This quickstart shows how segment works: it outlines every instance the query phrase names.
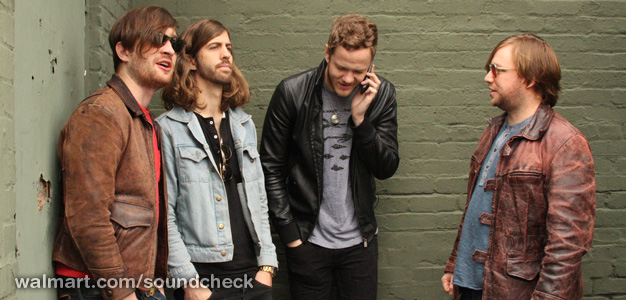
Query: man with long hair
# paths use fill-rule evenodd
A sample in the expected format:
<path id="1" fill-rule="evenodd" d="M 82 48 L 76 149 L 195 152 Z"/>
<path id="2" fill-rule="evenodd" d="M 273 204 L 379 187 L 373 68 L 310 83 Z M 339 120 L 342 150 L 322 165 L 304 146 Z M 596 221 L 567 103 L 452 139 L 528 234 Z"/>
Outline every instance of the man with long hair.
<path id="1" fill-rule="evenodd" d="M 197 277 L 210 284 L 189 284 L 176 291 L 175 298 L 189 300 L 223 299 L 272 299 L 272 279 L 278 264 L 270 230 L 263 172 L 259 158 L 255 125 L 250 116 L 242 111 L 241 107 L 250 101 L 249 89 L 245 79 L 233 61 L 233 47 L 228 29 L 217 21 L 205 19 L 194 23 L 184 30 L 181 37 L 187 44 L 177 62 L 174 79 L 164 90 L 162 96 L 165 107 L 169 110 L 157 119 L 163 130 L 163 152 L 168 188 L 169 209 L 168 218 L 170 254 L 168 266 L 170 278 L 184 279 L 188 282 Z M 244 283 L 239 285 L 219 286 L 216 282 Z"/>
<path id="2" fill-rule="evenodd" d="M 116 72 L 105 86 L 80 103 L 61 131 L 59 149 L 62 171 L 63 194 L 62 217 L 53 250 L 56 274 L 64 279 L 67 288 L 59 289 L 59 299 L 164 299 L 163 294 L 151 284 L 153 278 L 167 278 L 166 262 L 168 257 L 165 184 L 162 176 L 159 128 L 147 108 L 153 94 L 171 81 L 177 53 L 183 46 L 176 36 L 177 21 L 163 8 L 150 6 L 130 10 L 113 25 L 109 37 Z M 76 281 L 90 277 L 89 287 Z M 104 282 L 108 283 L 106 288 L 94 288 Z"/>
<path id="3" fill-rule="evenodd" d="M 486 75 L 484 79 L 488 85 L 491 104 L 503 110 L 504 114 L 491 119 L 471 160 L 466 209 L 442 281 L 444 290 L 459 299 L 467 300 L 480 299 L 500 300 L 519 299 L 579 299 L 583 297 L 581 263 L 582 256 L 589 250 L 592 240 L 595 210 L 595 177 L 593 160 L 589 145 L 582 133 L 552 108 L 557 102 L 560 90 L 561 69 L 555 53 L 547 42 L 533 34 L 522 34 L 509 37 L 499 43 L 492 52 L 485 65 Z"/>
<path id="4" fill-rule="evenodd" d="M 395 88 L 390 82 L 375 74 L 372 62 L 377 48 L 378 34 L 376 25 L 364 16 L 350 14 L 334 20 L 322 63 L 317 67 L 283 80 L 276 88 L 266 114 L 261 147 L 261 156 L 265 175 L 271 216 L 286 250 L 292 299 L 329 299 L 332 284 L 336 284 L 340 299 L 375 299 L 377 292 L 378 230 L 374 213 L 376 194 L 375 178 L 383 180 L 392 176 L 399 165 Z"/>

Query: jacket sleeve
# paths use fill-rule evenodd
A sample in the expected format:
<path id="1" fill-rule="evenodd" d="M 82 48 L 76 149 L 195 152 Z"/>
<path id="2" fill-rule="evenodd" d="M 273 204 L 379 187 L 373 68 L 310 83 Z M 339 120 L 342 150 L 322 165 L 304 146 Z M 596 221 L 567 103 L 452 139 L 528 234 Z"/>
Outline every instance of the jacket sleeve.
<path id="1" fill-rule="evenodd" d="M 198 274 L 191 261 L 191 258 L 181 237 L 178 227 L 176 208 L 178 196 L 178 172 L 177 174 L 175 151 L 171 139 L 171 134 L 166 124 L 159 122 L 161 126 L 162 138 L 162 152 L 167 185 L 168 201 L 168 213 L 167 217 L 168 229 L 168 244 L 169 248 L 168 269 L 168 276 L 172 278 L 181 278 L 190 279 L 195 278 Z"/>
<path id="2" fill-rule="evenodd" d="M 262 244 L 261 247 L 261 252 L 257 259 L 258 266 L 272 266 L 278 268 L 278 262 L 276 252 L 276 248 L 272 240 L 271 231 L 268 213 L 268 201 L 265 186 L 265 181 L 263 171 L 259 176 L 258 184 L 259 189 L 260 213 L 260 218 L 261 222 L 260 227 L 260 239 Z M 256 144 L 257 138 L 256 131 L 254 131 L 254 139 Z M 259 159 L 255 163 L 259 163 Z M 263 167 L 257 167 L 261 169 Z"/>
<path id="3" fill-rule="evenodd" d="M 287 171 L 287 160 L 289 151 L 290 139 L 293 124 L 296 118 L 297 112 L 293 104 L 293 100 L 287 89 L 284 80 L 277 87 L 273 95 L 266 113 L 263 129 L 260 153 L 265 180 L 265 185 L 268 199 L 269 213 L 274 225 L 277 230 L 282 241 L 285 244 L 300 238 L 300 234 L 291 212 L 288 193 L 286 187 Z"/>
<path id="4" fill-rule="evenodd" d="M 588 143 L 582 135 L 578 134 L 567 140 L 558 150 L 550 164 L 545 186 L 548 209 L 546 220 L 547 236 L 547 243 L 545 247 L 545 255 L 539 277 L 532 299 L 574 299 L 572 283 L 580 281 L 582 256 L 589 250 L 592 241 L 595 212 L 595 178 L 593 158 Z"/>
<path id="5" fill-rule="evenodd" d="M 397 111 L 396 94 L 394 86 L 385 80 L 379 89 L 379 94 L 373 101 L 371 105 L 376 101 L 382 103 L 381 107 L 371 107 L 371 109 L 381 110 L 376 119 L 372 120 L 367 115 L 359 127 L 355 127 L 351 117 L 349 123 L 353 130 L 354 134 L 354 146 L 356 146 L 358 155 L 360 161 L 365 164 L 375 177 L 380 180 L 390 178 L 396 171 L 399 164 L 399 160 L 397 134 Z"/>
<path id="6" fill-rule="evenodd" d="M 65 225 L 89 272 L 96 280 L 102 278 L 127 278 L 127 271 L 118 246 L 110 218 L 112 205 L 115 199 L 115 186 L 117 169 L 125 146 L 124 136 L 120 125 L 109 109 L 97 104 L 81 105 L 70 118 L 63 131 L 62 142 L 59 146 L 62 164 L 63 180 Z M 134 289 L 128 288 L 109 288 L 113 293 L 111 299 L 120 299 L 132 293 Z"/>

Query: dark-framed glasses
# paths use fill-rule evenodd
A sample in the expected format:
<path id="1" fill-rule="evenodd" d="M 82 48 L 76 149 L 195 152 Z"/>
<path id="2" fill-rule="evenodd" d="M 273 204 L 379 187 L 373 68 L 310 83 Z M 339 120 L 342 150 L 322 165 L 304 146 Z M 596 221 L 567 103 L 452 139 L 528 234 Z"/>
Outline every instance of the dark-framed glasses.
<path id="1" fill-rule="evenodd" d="M 515 70 L 516 68 L 501 67 L 495 64 L 488 64 L 486 68 L 487 73 L 488 72 L 492 72 L 494 78 L 497 77 L 498 73 L 501 71 L 511 70 Z"/>
<path id="2" fill-rule="evenodd" d="M 173 49 L 176 53 L 181 53 L 182 50 L 186 43 L 183 39 L 176 37 L 171 37 L 161 32 L 160 32 L 156 35 L 155 40 L 155 45 L 159 47 L 163 47 L 169 40 L 171 44 Z"/>
<path id="3" fill-rule="evenodd" d="M 231 148 L 224 144 L 220 141 L 220 152 L 222 160 L 221 159 L 220 168 L 220 175 L 223 181 L 226 182 L 232 179 L 233 175 L 232 169 L 229 163 L 228 163 L 230 159 L 232 156 L 232 152 Z"/>

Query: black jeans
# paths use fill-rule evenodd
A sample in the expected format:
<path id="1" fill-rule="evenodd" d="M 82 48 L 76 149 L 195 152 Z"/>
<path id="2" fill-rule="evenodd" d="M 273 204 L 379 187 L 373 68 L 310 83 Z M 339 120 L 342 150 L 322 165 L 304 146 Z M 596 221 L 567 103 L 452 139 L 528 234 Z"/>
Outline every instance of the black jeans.
<path id="1" fill-rule="evenodd" d="M 226 288 L 224 287 L 210 287 L 212 294 L 207 300 L 272 300 L 272 287 L 262 284 L 254 279 L 256 273 L 247 274 L 247 278 L 252 279 L 251 284 L 253 286 L 246 286 L 245 279 L 243 286 L 234 286 Z M 184 290 L 180 288 L 174 291 L 174 296 L 176 300 L 184 300 Z M 229 277 L 233 279 L 242 277 L 241 275 L 236 277 Z M 208 278 L 208 277 L 201 275 L 201 278 Z"/>
<path id="2" fill-rule="evenodd" d="M 364 300 L 377 299 L 377 272 L 378 250 L 377 238 L 375 238 L 365 248 L 363 243 L 355 246 L 343 249 L 329 249 L 306 242 L 296 248 L 287 248 L 286 253 L 288 266 L 291 297 L 298 300 L 319 300 L 330 299 L 331 289 L 334 283 L 337 289 L 338 299 L 345 300 Z"/>
<path id="3" fill-rule="evenodd" d="M 459 287 L 460 296 L 460 300 L 481 300 L 482 298 L 482 290 L 477 290 L 461 287 Z"/>

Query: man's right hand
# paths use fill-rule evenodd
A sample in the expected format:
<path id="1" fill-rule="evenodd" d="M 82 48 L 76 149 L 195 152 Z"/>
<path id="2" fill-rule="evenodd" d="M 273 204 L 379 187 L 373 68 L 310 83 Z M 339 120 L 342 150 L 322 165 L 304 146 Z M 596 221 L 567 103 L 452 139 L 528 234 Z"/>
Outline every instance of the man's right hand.
<path id="1" fill-rule="evenodd" d="M 205 287 L 201 286 L 203 287 L 196 287 L 198 288 L 190 287 L 185 287 L 184 290 L 184 299 L 187 300 L 207 300 L 212 294 L 211 290 L 209 288 Z"/>
<path id="2" fill-rule="evenodd" d="M 294 248 L 299 246 L 303 243 L 301 239 L 297 239 L 297 240 L 287 243 L 286 246 L 289 248 Z"/>
<path id="3" fill-rule="evenodd" d="M 449 295 L 454 296 L 454 285 L 452 284 L 453 278 L 453 273 L 445 273 L 441 279 L 444 291 L 449 294 Z"/>

